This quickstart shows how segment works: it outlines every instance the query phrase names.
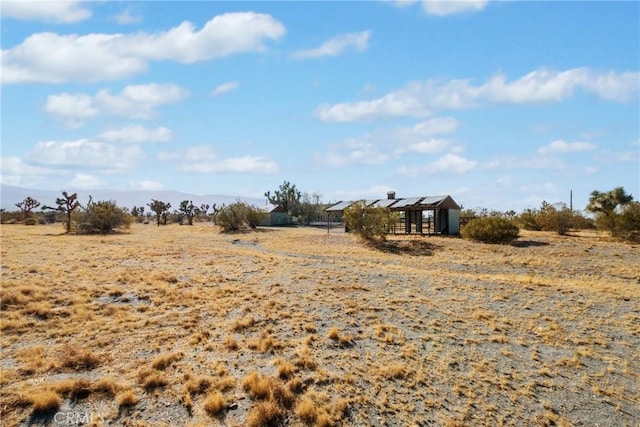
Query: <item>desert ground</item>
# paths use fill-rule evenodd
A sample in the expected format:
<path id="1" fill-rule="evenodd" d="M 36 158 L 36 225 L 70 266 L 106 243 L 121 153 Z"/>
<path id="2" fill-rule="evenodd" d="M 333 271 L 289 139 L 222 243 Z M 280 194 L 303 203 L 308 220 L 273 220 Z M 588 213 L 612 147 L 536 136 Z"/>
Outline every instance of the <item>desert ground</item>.
<path id="1" fill-rule="evenodd" d="M 64 235 L 62 225 L 3 225 L 1 229 L 1 425 L 225 425 L 518 426 L 640 426 L 640 248 L 585 231 L 564 237 L 542 232 L 524 232 L 514 245 L 487 245 L 444 236 L 391 236 L 385 248 L 369 247 L 340 229 L 294 228 L 266 228 L 247 233 L 223 234 L 212 224 L 162 226 L 136 224 L 125 233 L 102 236 Z"/>

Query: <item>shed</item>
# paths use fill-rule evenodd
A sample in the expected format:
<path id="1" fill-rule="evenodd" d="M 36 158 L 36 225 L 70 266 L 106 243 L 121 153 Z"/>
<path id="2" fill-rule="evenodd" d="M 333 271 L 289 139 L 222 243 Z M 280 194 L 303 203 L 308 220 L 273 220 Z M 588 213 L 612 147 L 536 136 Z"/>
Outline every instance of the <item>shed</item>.
<path id="1" fill-rule="evenodd" d="M 263 208 L 264 214 L 260 221 L 259 226 L 285 226 L 294 224 L 294 220 L 289 216 L 287 211 L 280 205 L 269 205 Z"/>
<path id="2" fill-rule="evenodd" d="M 428 233 L 455 235 L 460 233 L 460 207 L 450 195 L 432 196 L 422 196 L 406 198 L 395 198 L 395 192 L 389 192 L 386 199 L 363 200 L 366 206 L 382 207 L 387 208 L 394 212 L 400 212 L 402 222 L 404 226 L 404 232 L 408 234 L 415 232 L 421 234 L 425 234 L 425 224 Z M 341 201 L 327 208 L 326 212 L 331 216 L 341 218 L 344 210 L 358 201 Z"/>

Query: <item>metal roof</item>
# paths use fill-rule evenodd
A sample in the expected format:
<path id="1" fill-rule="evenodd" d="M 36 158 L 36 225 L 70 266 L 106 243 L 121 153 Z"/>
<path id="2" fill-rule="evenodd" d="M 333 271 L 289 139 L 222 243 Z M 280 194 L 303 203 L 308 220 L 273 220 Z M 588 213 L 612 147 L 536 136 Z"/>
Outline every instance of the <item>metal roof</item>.
<path id="1" fill-rule="evenodd" d="M 374 205 L 375 207 L 379 207 L 386 208 L 390 207 L 395 204 L 398 200 L 399 199 L 381 199 L 377 201 L 376 201 Z"/>
<path id="2" fill-rule="evenodd" d="M 354 201 L 341 201 L 330 207 L 325 210 L 329 212 L 336 211 L 342 211 L 350 206 L 355 203 L 357 203 Z"/>
<path id="3" fill-rule="evenodd" d="M 393 210 L 403 210 L 403 208 L 428 209 L 442 208 L 445 209 L 460 209 L 456 202 L 448 195 L 441 195 L 439 196 L 425 196 L 408 198 L 394 199 L 377 199 L 364 201 L 367 206 L 390 208 Z M 342 201 L 326 209 L 329 212 L 340 212 L 359 201 Z"/>
<path id="4" fill-rule="evenodd" d="M 412 197 L 414 198 L 399 199 L 397 203 L 394 206 L 394 208 L 398 208 L 407 207 L 419 204 L 419 202 L 425 197 Z"/>
<path id="5" fill-rule="evenodd" d="M 441 202 L 447 198 L 447 196 L 426 196 L 428 197 L 424 197 L 424 199 L 421 203 L 421 204 L 428 205 L 436 205 Z"/>

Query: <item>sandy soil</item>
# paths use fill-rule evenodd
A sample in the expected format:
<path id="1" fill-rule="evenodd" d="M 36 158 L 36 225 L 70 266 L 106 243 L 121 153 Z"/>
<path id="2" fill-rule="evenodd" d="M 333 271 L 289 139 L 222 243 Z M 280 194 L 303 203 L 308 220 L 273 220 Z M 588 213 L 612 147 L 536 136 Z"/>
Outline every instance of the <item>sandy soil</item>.
<path id="1" fill-rule="evenodd" d="M 2 225 L 1 406 L 2 425 L 77 425 L 79 421 L 102 425 L 317 425 L 582 425 L 639 426 L 640 414 L 640 248 L 585 233 L 569 236 L 526 232 L 514 246 L 483 245 L 449 237 L 394 236 L 385 251 L 365 246 L 340 230 L 304 228 L 266 229 L 244 234 L 221 234 L 210 223 L 191 226 L 136 225 L 126 234 L 103 236 L 63 236 L 61 226 Z"/>

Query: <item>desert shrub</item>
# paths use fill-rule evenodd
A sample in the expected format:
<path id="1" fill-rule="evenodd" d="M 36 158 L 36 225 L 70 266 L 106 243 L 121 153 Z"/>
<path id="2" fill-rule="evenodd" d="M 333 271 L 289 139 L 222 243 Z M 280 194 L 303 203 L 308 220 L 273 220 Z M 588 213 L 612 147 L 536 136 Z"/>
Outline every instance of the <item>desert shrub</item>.
<path id="1" fill-rule="evenodd" d="M 23 221 L 24 225 L 37 225 L 38 223 L 38 219 L 33 217 L 28 217 L 30 218 L 27 218 Z"/>
<path id="2" fill-rule="evenodd" d="M 101 202 L 92 203 L 87 207 L 86 211 L 78 213 L 76 219 L 78 225 L 76 230 L 80 233 L 92 233 L 97 232 L 105 234 L 110 232 L 115 229 L 125 229 L 129 228 L 132 221 L 132 218 L 125 209 L 118 207 L 114 201 L 99 201 Z"/>
<path id="3" fill-rule="evenodd" d="M 461 231 L 462 237 L 466 239 L 487 243 L 500 243 L 507 244 L 512 242 L 518 238 L 519 230 L 517 226 L 510 220 L 504 218 L 489 216 L 491 217 L 478 218 L 471 220 Z"/>
<path id="4" fill-rule="evenodd" d="M 549 205 L 542 209 L 538 215 L 537 221 L 542 230 L 556 232 L 560 235 L 564 235 L 573 227 L 574 221 L 574 214 L 569 208 L 560 206 L 556 208 L 556 207 Z"/>
<path id="5" fill-rule="evenodd" d="M 611 216 L 613 223 L 612 232 L 612 236 L 620 240 L 638 243 L 640 242 L 640 203 L 636 202 L 632 202 L 623 207 L 621 213 L 615 213 Z"/>
<path id="6" fill-rule="evenodd" d="M 358 202 L 345 209 L 343 217 L 348 229 L 364 240 L 370 242 L 374 241 L 385 240 L 390 228 L 398 219 L 397 213 L 393 213 L 387 209 L 379 207 L 366 206 L 364 202 Z"/>
<path id="7" fill-rule="evenodd" d="M 573 228 L 577 230 L 584 230 L 591 229 L 595 228 L 594 220 L 591 218 L 585 216 L 578 211 L 574 211 L 573 224 Z"/>
<path id="8" fill-rule="evenodd" d="M 218 211 L 215 218 L 217 226 L 218 225 L 225 231 L 237 231 L 245 227 L 255 228 L 259 223 L 263 213 L 256 208 L 244 202 L 235 202 L 235 203 L 221 207 Z"/>
<path id="9" fill-rule="evenodd" d="M 520 228 L 527 230 L 535 231 L 539 231 L 542 229 L 538 221 L 540 213 L 538 209 L 527 209 L 515 218 L 515 221 Z"/>

